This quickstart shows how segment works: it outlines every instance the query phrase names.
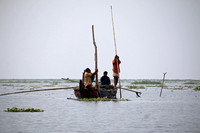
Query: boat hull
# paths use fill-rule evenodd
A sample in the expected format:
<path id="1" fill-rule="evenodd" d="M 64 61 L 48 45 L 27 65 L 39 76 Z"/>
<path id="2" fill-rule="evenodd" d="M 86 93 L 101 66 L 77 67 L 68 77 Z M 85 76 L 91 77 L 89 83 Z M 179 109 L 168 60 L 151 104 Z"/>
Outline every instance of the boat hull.
<path id="1" fill-rule="evenodd" d="M 99 97 L 104 98 L 116 98 L 117 90 L 117 89 L 112 86 L 107 86 L 109 87 L 100 87 L 99 92 L 98 90 Z M 90 91 L 85 88 L 83 83 L 82 80 L 80 80 L 79 85 L 79 87 L 75 88 L 74 89 L 74 93 L 77 98 L 92 98 L 95 97 L 91 95 Z"/>

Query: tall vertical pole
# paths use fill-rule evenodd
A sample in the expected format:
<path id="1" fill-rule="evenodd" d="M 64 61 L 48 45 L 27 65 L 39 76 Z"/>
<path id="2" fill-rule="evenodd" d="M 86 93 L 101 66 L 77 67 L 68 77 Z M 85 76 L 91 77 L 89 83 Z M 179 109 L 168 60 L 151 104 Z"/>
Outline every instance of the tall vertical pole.
<path id="1" fill-rule="evenodd" d="M 114 20 L 113 16 L 112 5 L 111 8 L 111 12 L 112 20 L 113 32 L 114 41 L 115 49 L 115 53 L 117 56 L 117 51 L 116 42 L 115 33 L 114 24 Z"/>
<path id="2" fill-rule="evenodd" d="M 114 24 L 114 20 L 113 16 L 112 5 L 111 8 L 111 15 L 112 19 L 113 33 L 114 38 L 115 52 L 116 56 L 117 54 L 117 49 L 116 42 L 115 33 Z M 121 87 L 120 77 L 119 70 L 119 63 L 117 59 L 117 63 L 116 61 L 117 65 L 118 77 L 119 75 L 118 79 L 119 81 L 120 95 L 120 100 L 122 98 Z"/>
<path id="3" fill-rule="evenodd" d="M 98 63 L 97 60 L 98 62 L 97 55 L 97 48 L 95 40 L 94 31 L 94 25 L 92 25 L 92 32 L 93 38 L 93 42 L 95 49 L 95 72 L 98 68 Z M 96 86 L 98 89 L 98 91 L 100 91 L 99 88 L 100 90 L 98 79 L 98 71 L 96 74 Z"/>

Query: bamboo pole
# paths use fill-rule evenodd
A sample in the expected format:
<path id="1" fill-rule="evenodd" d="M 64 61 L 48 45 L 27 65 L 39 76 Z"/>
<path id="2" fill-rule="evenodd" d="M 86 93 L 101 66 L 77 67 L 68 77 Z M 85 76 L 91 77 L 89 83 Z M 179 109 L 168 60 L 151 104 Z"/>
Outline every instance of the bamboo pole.
<path id="1" fill-rule="evenodd" d="M 168 73 L 166 72 L 164 73 L 163 74 L 163 79 L 162 86 L 160 94 L 160 98 L 161 97 L 163 88 L 164 86 L 165 75 Z"/>
<path id="2" fill-rule="evenodd" d="M 97 51 L 97 46 L 95 40 L 94 29 L 94 25 L 92 25 L 92 32 L 93 38 L 93 42 L 95 49 L 95 72 L 98 68 L 98 64 Z M 98 89 L 99 92 L 100 90 L 100 88 L 98 80 L 98 71 L 96 74 L 96 86 Z"/>
<path id="3" fill-rule="evenodd" d="M 0 95 L 1 96 L 15 94 L 24 93 L 31 92 L 42 91 L 55 90 L 68 89 L 72 89 L 77 87 L 66 87 L 64 88 L 53 88 L 45 89 L 31 90 L 21 91 L 17 92 L 13 92 L 1 94 Z"/>
<path id="4" fill-rule="evenodd" d="M 114 39 L 115 51 L 115 55 L 117 55 L 117 49 L 116 42 L 115 33 L 114 24 L 114 20 L 113 16 L 112 5 L 111 8 L 111 15 L 112 19 L 113 33 Z M 117 59 L 117 63 L 116 61 L 117 65 L 118 76 L 119 76 L 118 78 L 120 91 L 120 100 L 122 98 L 121 87 L 120 77 L 119 71 L 119 65 L 118 67 L 119 63 Z"/>
<path id="5" fill-rule="evenodd" d="M 115 33 L 114 24 L 114 20 L 113 16 L 112 5 L 111 8 L 111 15 L 112 19 L 113 33 L 114 41 L 115 49 L 115 53 L 117 56 L 117 51 L 116 42 Z"/>

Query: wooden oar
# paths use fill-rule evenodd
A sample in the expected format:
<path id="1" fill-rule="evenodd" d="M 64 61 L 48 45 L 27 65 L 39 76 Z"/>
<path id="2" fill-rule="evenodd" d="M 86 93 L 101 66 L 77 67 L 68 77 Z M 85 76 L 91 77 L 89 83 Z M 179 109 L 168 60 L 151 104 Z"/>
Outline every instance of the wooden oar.
<path id="1" fill-rule="evenodd" d="M 53 88 L 45 89 L 31 90 L 24 91 L 14 92 L 7 93 L 1 94 L 0 95 L 1 96 L 15 94 L 24 93 L 31 92 L 42 91 L 55 90 L 68 89 L 72 89 L 77 87 L 66 87 L 64 88 Z"/>
<path id="2" fill-rule="evenodd" d="M 111 15 L 112 19 L 113 33 L 114 38 L 115 52 L 116 56 L 117 55 L 117 51 L 116 42 L 115 33 L 114 24 L 114 20 L 113 16 L 112 5 L 111 8 Z M 116 61 L 117 65 L 118 77 L 119 84 L 120 92 L 120 100 L 122 98 L 121 87 L 120 77 L 119 70 L 119 65 L 118 67 L 119 63 L 117 59 Z"/>
<path id="3" fill-rule="evenodd" d="M 121 88 L 121 89 L 133 92 L 135 92 L 138 97 L 140 97 L 141 93 L 141 92 L 136 91 L 125 88 Z"/>

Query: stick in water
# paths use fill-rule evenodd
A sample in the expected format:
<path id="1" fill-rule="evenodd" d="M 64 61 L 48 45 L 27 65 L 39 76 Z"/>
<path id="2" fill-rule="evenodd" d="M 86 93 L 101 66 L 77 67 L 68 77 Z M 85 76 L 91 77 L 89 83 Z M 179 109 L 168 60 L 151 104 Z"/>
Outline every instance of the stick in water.
<path id="1" fill-rule="evenodd" d="M 165 75 L 168 73 L 166 72 L 164 73 L 163 74 L 163 79 L 162 86 L 160 94 L 160 98 L 161 97 L 163 88 L 164 86 Z"/>

